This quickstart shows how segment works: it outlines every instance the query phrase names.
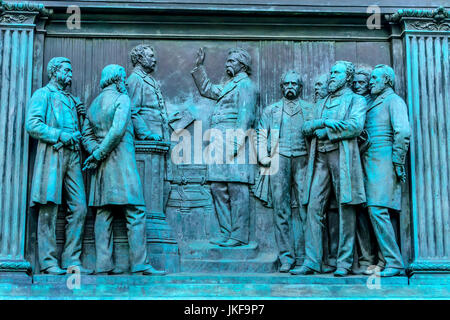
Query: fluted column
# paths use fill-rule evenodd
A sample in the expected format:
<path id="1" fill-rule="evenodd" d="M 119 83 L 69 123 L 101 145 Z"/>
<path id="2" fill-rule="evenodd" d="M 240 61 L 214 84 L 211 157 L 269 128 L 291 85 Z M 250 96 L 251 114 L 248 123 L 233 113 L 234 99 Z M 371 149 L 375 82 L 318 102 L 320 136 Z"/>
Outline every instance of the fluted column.
<path id="1" fill-rule="evenodd" d="M 450 112 L 450 84 L 449 51 L 450 21 L 448 9 L 441 8 L 432 11 L 414 10 L 401 10 L 389 18 L 392 22 L 400 24 L 403 32 L 403 37 L 406 59 L 406 81 L 407 101 L 409 108 L 409 115 L 412 131 L 410 150 L 411 170 L 411 188 L 414 260 L 409 269 L 414 272 L 450 272 Z"/>
<path id="2" fill-rule="evenodd" d="M 31 268 L 30 263 L 25 260 L 25 226 L 27 207 L 28 147 L 28 136 L 25 131 L 25 120 L 27 103 L 31 95 L 33 60 L 33 52 L 35 21 L 38 15 L 48 13 L 42 5 L 0 2 L 0 138 L 0 271 L 17 271 L 28 272 Z"/>

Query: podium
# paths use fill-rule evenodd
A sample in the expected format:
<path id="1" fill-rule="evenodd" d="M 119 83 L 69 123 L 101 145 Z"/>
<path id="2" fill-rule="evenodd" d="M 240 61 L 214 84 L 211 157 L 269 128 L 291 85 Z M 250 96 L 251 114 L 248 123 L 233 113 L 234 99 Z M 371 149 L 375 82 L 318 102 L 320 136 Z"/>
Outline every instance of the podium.
<path id="1" fill-rule="evenodd" d="M 135 141 L 136 159 L 137 165 L 143 188 L 144 197 L 147 210 L 146 217 L 146 224 L 147 246 L 149 254 L 150 262 L 157 269 L 163 269 L 170 273 L 178 272 L 180 269 L 180 261 L 179 248 L 173 230 L 167 223 L 164 205 L 164 188 L 167 169 L 165 159 L 170 147 L 170 143 L 162 141 Z"/>

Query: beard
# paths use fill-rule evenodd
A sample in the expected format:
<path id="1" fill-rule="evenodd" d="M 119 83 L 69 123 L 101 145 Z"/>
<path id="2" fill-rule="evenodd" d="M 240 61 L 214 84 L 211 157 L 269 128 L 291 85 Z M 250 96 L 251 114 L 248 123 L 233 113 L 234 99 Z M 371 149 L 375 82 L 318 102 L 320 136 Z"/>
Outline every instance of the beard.
<path id="1" fill-rule="evenodd" d="M 293 89 L 287 89 L 284 91 L 284 95 L 286 98 L 291 100 L 296 98 L 298 95 L 297 91 Z"/>
<path id="2" fill-rule="evenodd" d="M 328 83 L 328 88 L 330 92 L 334 93 L 335 92 L 344 86 L 347 81 L 345 78 L 341 80 L 330 80 L 329 85 Z"/>
<path id="3" fill-rule="evenodd" d="M 371 94 L 375 95 L 380 93 L 385 87 L 384 85 L 379 84 L 375 84 L 371 87 L 370 92 Z"/>
<path id="4" fill-rule="evenodd" d="M 230 67 L 227 67 L 226 70 L 227 75 L 230 77 L 234 77 L 235 73 L 234 69 Z"/>
<path id="5" fill-rule="evenodd" d="M 118 92 L 125 94 L 128 94 L 126 87 L 125 82 L 121 81 L 121 82 L 116 83 L 116 87 Z"/>
<path id="6" fill-rule="evenodd" d="M 58 84 L 65 88 L 70 86 L 72 82 L 72 79 L 68 77 L 61 76 L 57 74 L 56 75 L 56 80 Z"/>

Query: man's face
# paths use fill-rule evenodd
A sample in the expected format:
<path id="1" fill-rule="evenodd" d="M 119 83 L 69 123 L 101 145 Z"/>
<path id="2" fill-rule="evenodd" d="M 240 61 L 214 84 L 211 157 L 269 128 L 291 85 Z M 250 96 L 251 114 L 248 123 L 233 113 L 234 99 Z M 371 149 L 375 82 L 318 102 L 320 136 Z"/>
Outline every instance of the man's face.
<path id="1" fill-rule="evenodd" d="M 298 77 L 294 74 L 290 73 L 285 76 L 284 80 L 281 85 L 284 97 L 290 100 L 294 100 L 295 99 L 299 96 L 300 90 L 300 86 L 298 82 Z"/>
<path id="2" fill-rule="evenodd" d="M 317 78 L 314 86 L 315 94 L 315 101 L 325 98 L 328 93 L 328 79 L 326 75 L 323 75 L 318 78 Z"/>
<path id="3" fill-rule="evenodd" d="M 71 64 L 67 62 L 63 62 L 60 66 L 58 70 L 56 71 L 55 76 L 57 83 L 63 87 L 64 88 L 71 85 L 72 79 L 72 69 Z"/>
<path id="4" fill-rule="evenodd" d="M 242 70 L 243 66 L 238 60 L 237 57 L 238 57 L 237 53 L 233 53 L 231 54 L 230 54 L 227 60 L 225 65 L 226 69 L 226 74 L 227 72 L 228 76 L 233 77 Z"/>
<path id="5" fill-rule="evenodd" d="M 386 87 L 384 72 L 380 69 L 376 69 L 371 73 L 371 78 L 369 84 L 370 89 L 372 94 L 376 95 L 382 92 Z"/>
<path id="6" fill-rule="evenodd" d="M 353 88 L 354 92 L 360 95 L 365 95 L 370 92 L 369 87 L 369 80 L 365 75 L 361 74 L 356 74 L 354 77 L 353 84 Z"/>
<path id="7" fill-rule="evenodd" d="M 335 65 L 331 68 L 330 75 L 330 80 L 328 86 L 328 88 L 332 94 L 335 92 L 346 84 L 347 80 L 346 67 L 344 64 L 340 63 Z"/>
<path id="8" fill-rule="evenodd" d="M 148 72 L 153 72 L 156 66 L 156 58 L 154 52 L 151 48 L 146 48 L 144 51 L 144 53 L 140 60 L 140 63 L 144 69 Z"/>

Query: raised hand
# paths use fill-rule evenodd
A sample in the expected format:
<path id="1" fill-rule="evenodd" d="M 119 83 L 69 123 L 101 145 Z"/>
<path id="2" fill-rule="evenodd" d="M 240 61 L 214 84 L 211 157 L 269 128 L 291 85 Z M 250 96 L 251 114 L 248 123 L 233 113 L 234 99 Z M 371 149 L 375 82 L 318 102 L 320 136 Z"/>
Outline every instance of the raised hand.
<path id="1" fill-rule="evenodd" d="M 198 53 L 197 51 L 196 66 L 197 67 L 202 66 L 205 58 L 205 53 L 203 49 L 204 48 L 199 48 Z"/>

